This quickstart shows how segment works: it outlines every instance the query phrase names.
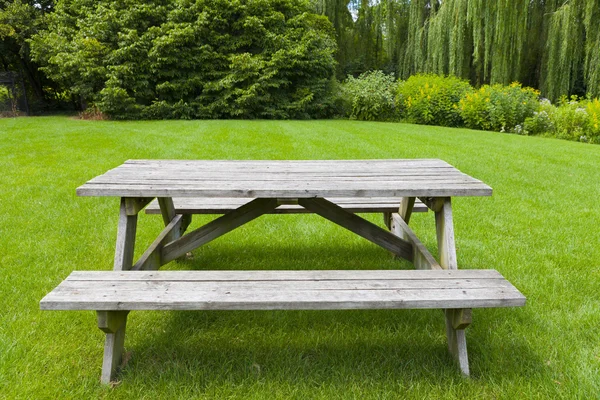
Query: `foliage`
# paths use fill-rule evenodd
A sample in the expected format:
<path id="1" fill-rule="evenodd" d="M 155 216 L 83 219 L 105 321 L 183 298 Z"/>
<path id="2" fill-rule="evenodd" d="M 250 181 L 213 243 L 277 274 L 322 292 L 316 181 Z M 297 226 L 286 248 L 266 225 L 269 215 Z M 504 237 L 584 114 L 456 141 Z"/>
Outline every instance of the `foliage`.
<path id="1" fill-rule="evenodd" d="M 344 93 L 347 103 L 346 108 L 346 112 L 350 119 L 354 119 L 370 121 L 381 120 L 393 120 L 395 116 L 395 112 L 394 93 L 396 85 L 395 80 L 392 75 L 387 75 L 380 71 L 372 71 L 361 74 L 357 79 L 349 75 L 344 85 Z"/>
<path id="2" fill-rule="evenodd" d="M 540 103 L 540 107 L 539 111 L 535 111 L 532 116 L 525 119 L 523 126 L 523 133 L 527 135 L 536 135 L 552 133 L 555 128 L 551 116 L 554 112 L 555 108 L 548 99 L 543 99 Z"/>
<path id="3" fill-rule="evenodd" d="M 0 85 L 0 104 L 5 103 L 10 101 L 10 95 L 9 91 L 7 87 L 3 85 Z"/>
<path id="4" fill-rule="evenodd" d="M 590 100 L 580 99 L 575 95 L 568 99 L 565 97 L 561 98 L 558 106 L 547 106 L 549 118 L 551 122 L 550 129 L 543 133 L 549 136 L 553 136 L 558 138 L 593 143 L 600 143 L 600 101 L 597 99 Z M 537 132 L 531 132 L 532 135 Z"/>
<path id="5" fill-rule="evenodd" d="M 365 70 L 382 69 L 405 79 L 417 73 L 451 74 L 469 80 L 475 86 L 518 81 L 541 89 L 544 96 L 554 101 L 564 94 L 586 94 L 597 97 L 600 93 L 600 0 L 516 0 L 510 1 L 464 0 L 394 0 L 372 1 L 315 0 L 319 9 L 334 22 L 339 49 L 336 57 L 345 72 L 357 75 Z M 354 9 L 355 21 L 349 20 L 349 8 Z"/>
<path id="6" fill-rule="evenodd" d="M 466 94 L 464 98 L 460 100 L 459 110 L 466 126 L 475 129 L 502 131 L 515 131 L 521 134 L 522 126 L 526 118 L 533 116 L 533 113 L 539 109 L 539 92 L 531 88 L 523 88 L 520 84 L 515 82 L 507 86 L 499 85 L 485 85 L 475 92 Z"/>
<path id="7" fill-rule="evenodd" d="M 114 118 L 305 118 L 313 114 L 327 93 L 335 67 L 333 31 L 327 19 L 310 12 L 309 4 L 301 0 L 242 0 L 233 2 L 226 0 L 156 0 L 148 2 L 129 0 L 123 2 L 82 0 L 66 0 L 59 3 L 50 20 L 48 31 L 33 37 L 32 53 L 48 75 L 87 102 L 95 103 L 101 111 Z"/>
<path id="8" fill-rule="evenodd" d="M 56 90 L 56 84 L 48 79 L 38 69 L 38 65 L 31 59 L 29 40 L 32 36 L 46 28 L 46 14 L 53 10 L 54 0 L 0 0 L 0 71 L 10 71 L 18 73 L 24 80 L 30 105 L 37 109 L 42 109 L 48 107 L 59 107 L 61 102 L 54 94 Z"/>
<path id="9" fill-rule="evenodd" d="M 458 104 L 461 98 L 473 90 L 467 81 L 451 76 L 447 77 L 429 74 L 418 74 L 411 77 L 398 85 L 397 100 L 398 107 L 403 110 L 403 116 L 410 122 L 421 124 L 448 126 L 459 126 L 463 124 L 458 110 Z"/>

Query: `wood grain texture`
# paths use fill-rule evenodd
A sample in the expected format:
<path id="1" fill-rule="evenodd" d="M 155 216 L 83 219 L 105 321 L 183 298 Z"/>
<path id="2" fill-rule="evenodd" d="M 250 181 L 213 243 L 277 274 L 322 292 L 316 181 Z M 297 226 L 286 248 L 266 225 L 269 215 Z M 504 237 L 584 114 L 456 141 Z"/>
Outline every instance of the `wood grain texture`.
<path id="1" fill-rule="evenodd" d="M 127 215 L 135 215 L 139 213 L 145 206 L 153 200 L 153 198 L 128 198 L 125 200 L 126 206 L 126 211 Z"/>
<path id="2" fill-rule="evenodd" d="M 444 198 L 443 205 L 440 210 L 435 212 L 436 233 L 437 237 L 439 262 L 443 269 L 458 269 L 457 262 L 455 242 L 453 222 L 451 200 L 450 198 Z"/>
<path id="3" fill-rule="evenodd" d="M 132 268 L 136 234 L 138 214 L 128 215 L 127 211 L 128 199 L 126 198 L 122 198 L 120 204 L 119 219 L 118 223 L 116 245 L 113 269 L 117 271 L 122 270 L 129 270 Z"/>
<path id="4" fill-rule="evenodd" d="M 161 262 L 164 264 L 182 256 L 191 251 L 219 237 L 244 224 L 275 208 L 278 204 L 276 199 L 265 199 L 257 198 L 237 209 L 226 214 L 191 232 L 180 238 L 165 245 L 161 251 Z"/>
<path id="5" fill-rule="evenodd" d="M 402 199 L 398 212 L 398 213 L 402 219 L 406 222 L 407 226 L 409 224 L 410 218 L 414 210 L 416 199 L 415 197 L 406 197 Z"/>
<path id="6" fill-rule="evenodd" d="M 519 291 L 495 271 L 478 270 L 464 271 L 410 271 L 187 271 L 123 272 L 99 271 L 74 273 L 40 302 L 41 309 L 64 310 L 220 310 L 303 309 L 378 309 L 503 307 L 524 305 L 525 299 Z M 394 280 L 378 278 L 394 276 Z M 374 278 L 368 279 L 370 273 Z M 323 276 L 330 278 L 324 281 Z"/>
<path id="7" fill-rule="evenodd" d="M 405 197 L 428 196 L 432 197 L 461 196 L 491 196 L 491 188 L 482 182 L 463 173 L 441 160 L 376 160 L 252 161 L 151 160 L 132 160 L 93 179 L 76 190 L 80 196 L 164 197 L 264 197 L 287 198 L 328 197 Z"/>
<path id="8" fill-rule="evenodd" d="M 466 334 L 464 329 L 454 329 L 451 324 L 451 317 L 446 316 L 447 325 L 446 326 L 449 351 L 454 358 L 461 371 L 462 375 L 466 377 L 470 376 L 470 372 L 467 349 L 466 338 Z"/>
<path id="9" fill-rule="evenodd" d="M 161 256 L 162 250 L 165 244 L 171 242 L 174 236 L 172 232 L 177 231 L 177 237 L 180 237 L 183 220 L 183 215 L 175 215 L 171 222 L 164 229 L 143 254 L 137 262 L 133 265 L 132 269 L 133 271 L 148 270 L 158 270 L 164 263 Z"/>
<path id="10" fill-rule="evenodd" d="M 408 242 L 355 214 L 349 212 L 331 202 L 321 198 L 311 198 L 309 199 L 299 199 L 299 204 L 310 211 L 323 217 L 380 246 L 398 256 L 408 260 L 412 262 L 413 256 L 413 250 L 412 245 Z"/>
<path id="11" fill-rule="evenodd" d="M 413 248 L 413 264 L 417 270 L 430 270 L 434 269 L 438 270 L 442 268 L 435 258 L 431 254 L 424 244 L 420 241 L 414 232 L 401 217 L 399 214 L 393 214 L 392 217 L 391 232 L 403 238 L 412 244 Z"/>
<path id="12" fill-rule="evenodd" d="M 251 199 L 241 198 L 174 198 L 173 201 L 176 213 L 181 214 L 223 214 L 233 210 L 249 202 Z M 374 213 L 397 212 L 402 198 L 328 198 L 328 200 L 336 204 L 346 210 L 353 213 Z M 275 214 L 294 214 L 309 213 L 311 212 L 298 205 L 287 204 L 285 205 L 280 205 L 269 213 Z M 146 207 L 145 212 L 148 214 L 160 214 L 160 208 L 156 199 Z M 414 205 L 413 212 L 427 212 L 428 208 L 418 200 Z"/>
<path id="13" fill-rule="evenodd" d="M 99 313 L 99 325 L 100 323 L 100 315 L 103 314 L 105 319 L 110 321 L 117 322 L 114 324 L 119 326 L 114 332 L 106 333 L 103 360 L 101 378 L 101 382 L 104 384 L 108 384 L 115 379 L 121 363 L 124 350 L 124 345 L 126 326 L 126 320 L 128 311 L 110 311 Z"/>

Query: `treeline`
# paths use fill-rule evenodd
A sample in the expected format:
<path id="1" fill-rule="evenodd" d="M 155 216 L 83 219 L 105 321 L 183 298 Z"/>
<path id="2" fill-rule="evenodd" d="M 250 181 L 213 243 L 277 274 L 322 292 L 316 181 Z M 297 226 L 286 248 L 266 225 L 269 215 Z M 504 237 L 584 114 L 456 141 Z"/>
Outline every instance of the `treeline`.
<path id="1" fill-rule="evenodd" d="M 541 90 L 542 95 L 554 101 L 564 94 L 600 96 L 600 0 L 352 0 L 317 0 L 317 9 L 330 18 L 336 30 L 338 71 L 340 79 L 350 73 L 355 76 L 367 70 L 382 70 L 404 80 L 415 73 L 431 73 L 457 76 L 468 80 L 475 86 L 493 83 L 507 84 L 516 81 Z"/>
<path id="2" fill-rule="evenodd" d="M 0 71 L 17 71 L 25 82 L 34 110 L 70 107 L 95 110 L 118 118 L 289 118 L 328 117 L 336 113 L 335 94 L 337 82 L 370 70 L 381 70 L 403 80 L 419 72 L 456 76 L 476 86 L 517 81 L 540 90 L 542 96 L 554 101 L 565 95 L 600 97 L 600 0 L 208 0 L 0 0 Z"/>

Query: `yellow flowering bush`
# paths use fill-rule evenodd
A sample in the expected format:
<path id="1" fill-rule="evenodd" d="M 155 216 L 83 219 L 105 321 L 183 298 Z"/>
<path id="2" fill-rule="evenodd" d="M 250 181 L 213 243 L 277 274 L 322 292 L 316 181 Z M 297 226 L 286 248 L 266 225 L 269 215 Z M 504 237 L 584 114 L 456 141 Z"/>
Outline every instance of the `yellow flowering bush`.
<path id="1" fill-rule="evenodd" d="M 498 84 L 490 85 L 485 85 L 473 93 L 468 93 L 460 100 L 458 108 L 461 116 L 466 126 L 473 129 L 491 130 L 504 132 L 509 131 L 523 134 L 523 124 L 527 117 L 531 117 L 539 108 L 539 91 L 528 87 L 522 87 L 520 83 L 515 82 L 507 86 Z"/>
<path id="2" fill-rule="evenodd" d="M 588 135 L 591 142 L 596 143 L 600 143 L 600 99 L 596 98 L 588 102 L 586 109 L 588 113 L 589 117 L 589 131 Z"/>
<path id="3" fill-rule="evenodd" d="M 467 81 L 451 76 L 444 76 L 428 74 L 417 74 L 404 81 L 399 83 L 396 100 L 397 106 L 409 122 L 421 124 L 448 126 L 462 126 L 462 120 L 458 111 L 458 103 L 464 95 L 472 92 L 472 88 Z"/>

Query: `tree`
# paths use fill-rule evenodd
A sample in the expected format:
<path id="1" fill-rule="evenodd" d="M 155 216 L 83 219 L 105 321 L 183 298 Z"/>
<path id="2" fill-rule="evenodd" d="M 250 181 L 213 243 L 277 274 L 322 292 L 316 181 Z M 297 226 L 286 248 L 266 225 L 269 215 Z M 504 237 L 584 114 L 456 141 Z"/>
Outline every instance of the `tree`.
<path id="1" fill-rule="evenodd" d="M 54 2 L 49 0 L 36 1 L 12 0 L 0 0 L 0 71 L 11 71 L 19 73 L 27 84 L 28 91 L 38 103 L 44 103 L 53 100 L 53 84 L 38 70 L 38 66 L 31 59 L 29 41 L 31 37 L 45 28 L 46 14 L 52 11 Z"/>
<path id="2" fill-rule="evenodd" d="M 300 0 L 156 0 L 149 1 L 127 0 L 117 2 L 105 0 L 66 0 L 58 3 L 55 12 L 50 16 L 48 29 L 32 38 L 32 54 L 47 75 L 81 98 L 83 107 L 91 102 L 113 118 L 305 118 L 320 111 L 335 70 L 335 33 L 327 19 L 312 12 L 308 2 Z"/>

